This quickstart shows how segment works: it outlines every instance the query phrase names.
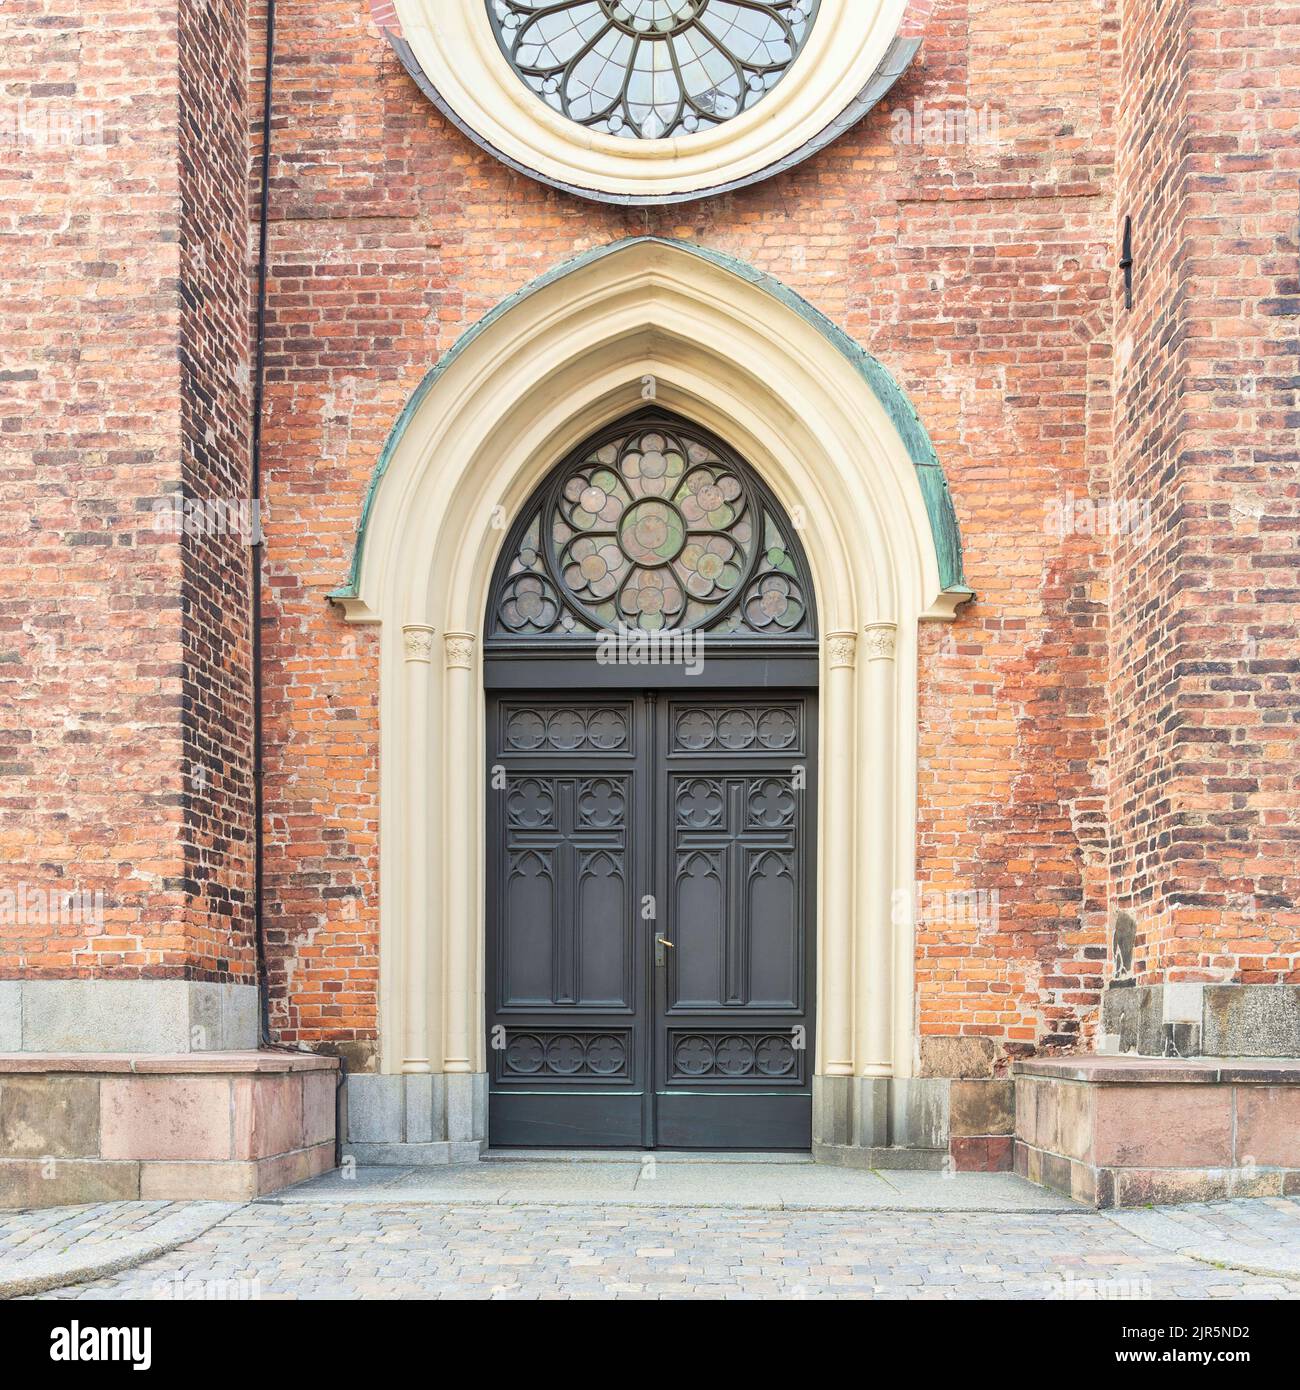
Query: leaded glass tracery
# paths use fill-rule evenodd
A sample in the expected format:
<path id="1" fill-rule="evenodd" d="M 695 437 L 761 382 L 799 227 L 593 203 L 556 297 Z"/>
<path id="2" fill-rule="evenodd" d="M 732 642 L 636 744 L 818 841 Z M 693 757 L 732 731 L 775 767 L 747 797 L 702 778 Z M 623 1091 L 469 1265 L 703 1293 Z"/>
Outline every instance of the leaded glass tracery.
<path id="1" fill-rule="evenodd" d="M 716 126 L 755 105 L 779 82 L 801 50 L 815 21 L 819 0 L 589 0 L 486 0 L 497 38 L 508 61 L 526 85 L 553 109 L 586 127 L 627 139 L 654 139 L 688 135 Z"/>
<path id="2" fill-rule="evenodd" d="M 643 416 L 601 434 L 574 455 L 531 506 L 499 571 L 493 601 L 493 636 L 506 637 L 583 635 L 624 628 L 646 632 L 707 630 L 719 637 L 790 639 L 815 635 L 803 560 L 785 522 L 748 466 L 699 429 L 670 416 Z"/>

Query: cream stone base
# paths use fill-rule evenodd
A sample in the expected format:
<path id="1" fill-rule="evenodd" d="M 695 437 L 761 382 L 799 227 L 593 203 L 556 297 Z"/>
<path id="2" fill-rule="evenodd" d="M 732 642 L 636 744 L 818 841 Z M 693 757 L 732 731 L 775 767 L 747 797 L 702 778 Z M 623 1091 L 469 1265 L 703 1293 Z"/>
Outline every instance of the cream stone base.
<path id="1" fill-rule="evenodd" d="M 343 1155 L 361 1164 L 425 1166 L 477 1161 L 487 1143 L 487 1073 L 439 1075 L 349 1075 L 346 1081 L 347 1121 Z"/>
<path id="2" fill-rule="evenodd" d="M 174 1055 L 76 1054 L 8 1054 L 0 1056 L 0 1207 L 27 1208 L 111 1200 L 248 1200 L 323 1173 L 334 1166 L 337 1062 L 331 1058 L 271 1051 Z"/>
<path id="3" fill-rule="evenodd" d="M 815 1077 L 814 1081 L 813 1156 L 819 1162 L 863 1168 L 939 1169 L 950 1171 L 1009 1171 L 1012 1165 L 1012 1134 L 1014 1123 L 1014 1093 L 1011 1081 L 1003 1079 Z"/>

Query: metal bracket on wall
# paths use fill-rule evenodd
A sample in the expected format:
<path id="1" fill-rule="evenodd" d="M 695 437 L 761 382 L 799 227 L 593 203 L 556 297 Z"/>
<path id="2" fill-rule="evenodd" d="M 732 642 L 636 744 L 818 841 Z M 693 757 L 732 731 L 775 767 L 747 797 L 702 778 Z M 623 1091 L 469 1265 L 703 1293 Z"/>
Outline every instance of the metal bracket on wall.
<path id="1" fill-rule="evenodd" d="M 1133 272 L 1134 262 L 1132 250 L 1132 216 L 1125 216 L 1121 255 L 1119 265 L 1124 274 L 1125 304 L 1125 309 L 1133 309 Z"/>

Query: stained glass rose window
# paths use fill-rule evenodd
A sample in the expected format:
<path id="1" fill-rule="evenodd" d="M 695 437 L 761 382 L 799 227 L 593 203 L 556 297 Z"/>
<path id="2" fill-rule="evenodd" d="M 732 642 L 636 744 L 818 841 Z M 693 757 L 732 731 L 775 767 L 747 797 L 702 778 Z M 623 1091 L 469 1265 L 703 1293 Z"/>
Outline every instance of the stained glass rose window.
<path id="1" fill-rule="evenodd" d="M 566 194 L 630 207 L 664 206 L 714 196 L 760 182 L 809 159 L 864 118 L 894 85 L 919 50 L 920 38 L 899 33 L 908 7 L 900 0 L 391 0 L 392 19 L 381 25 L 400 62 L 422 91 L 463 134 L 504 165 Z"/>
<path id="2" fill-rule="evenodd" d="M 816 17 L 818 0 L 608 0 L 486 0 L 500 46 L 516 73 L 539 98 L 569 119 L 604 133 L 628 139 L 657 139 L 688 135 L 716 126 L 755 105 L 781 80 L 805 43 Z"/>
<path id="3" fill-rule="evenodd" d="M 498 635 L 581 634 L 623 627 L 647 632 L 707 628 L 721 635 L 810 636 L 812 632 L 802 568 L 782 525 L 747 466 L 686 423 L 664 416 L 605 433 L 579 452 L 547 489 L 545 500 L 530 514 L 496 583 L 495 630 Z"/>

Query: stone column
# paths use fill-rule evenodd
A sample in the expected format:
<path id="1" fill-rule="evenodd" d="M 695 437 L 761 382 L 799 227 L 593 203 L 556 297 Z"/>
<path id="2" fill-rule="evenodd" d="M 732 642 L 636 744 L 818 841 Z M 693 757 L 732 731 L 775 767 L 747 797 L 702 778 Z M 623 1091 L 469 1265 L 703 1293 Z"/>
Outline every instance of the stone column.
<path id="1" fill-rule="evenodd" d="M 853 941 L 855 754 L 854 746 L 856 633 L 835 631 L 826 638 L 826 674 L 823 694 L 825 814 L 821 834 L 825 850 L 825 868 L 822 878 L 823 905 L 821 1055 L 821 1074 L 828 1077 L 853 1075 L 852 946 Z"/>
<path id="2" fill-rule="evenodd" d="M 471 733 L 475 727 L 475 635 L 463 632 L 444 633 L 446 672 L 445 715 L 447 732 L 444 769 L 444 910 L 446 1028 L 443 1070 L 448 1073 L 471 1073 L 475 1068 L 471 1013 L 473 986 L 475 924 L 477 920 L 475 847 L 478 810 L 477 781 L 483 771 L 477 764 L 477 744 Z"/>
<path id="3" fill-rule="evenodd" d="M 857 1076 L 888 1076 L 892 1073 L 893 920 L 895 805 L 896 798 L 895 749 L 896 628 L 893 624 L 879 623 L 866 626 L 861 644 L 863 695 L 862 818 L 857 842 L 859 909 L 854 947 L 855 1057 Z"/>
<path id="4" fill-rule="evenodd" d="M 418 1074 L 432 1071 L 429 1049 L 429 989 L 430 887 L 429 860 L 431 851 L 427 797 L 429 765 L 430 682 L 434 629 L 421 623 L 403 626 L 405 698 L 406 705 L 404 827 L 405 888 L 406 894 L 401 953 L 403 976 L 403 1072 Z"/>

